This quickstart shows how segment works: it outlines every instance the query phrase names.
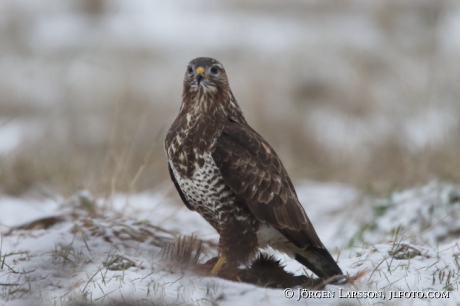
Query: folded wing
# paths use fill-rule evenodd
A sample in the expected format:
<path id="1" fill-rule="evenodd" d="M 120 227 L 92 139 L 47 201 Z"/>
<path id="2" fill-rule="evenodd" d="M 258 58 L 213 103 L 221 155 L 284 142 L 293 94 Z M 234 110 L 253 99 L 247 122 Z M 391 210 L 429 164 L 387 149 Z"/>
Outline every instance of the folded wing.
<path id="1" fill-rule="evenodd" d="M 243 199 L 249 209 L 259 221 L 266 222 L 276 228 L 287 238 L 298 247 L 303 248 L 310 246 L 324 248 L 307 215 L 298 200 L 292 183 L 285 169 L 276 153 L 264 139 L 247 124 L 241 123 L 228 122 L 224 126 L 221 134 L 216 141 L 212 156 L 225 182 L 239 198 Z"/>

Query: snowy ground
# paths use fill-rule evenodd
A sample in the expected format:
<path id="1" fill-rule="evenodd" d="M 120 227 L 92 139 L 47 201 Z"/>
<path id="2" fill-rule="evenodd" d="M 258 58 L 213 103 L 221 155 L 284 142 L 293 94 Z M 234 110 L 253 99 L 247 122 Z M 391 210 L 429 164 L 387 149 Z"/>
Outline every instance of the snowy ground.
<path id="1" fill-rule="evenodd" d="M 93 199 L 91 195 L 82 192 L 68 199 L 58 198 L 39 201 L 22 198 L 0 197 L 1 252 L 0 257 L 0 305 L 73 305 L 81 303 L 111 305 L 115 301 L 137 305 L 168 304 L 275 305 L 300 303 L 296 288 L 292 299 L 285 298 L 282 290 L 262 288 L 252 285 L 201 276 L 164 260 L 160 255 L 161 248 L 171 244 L 178 235 L 196 234 L 203 242 L 202 262 L 216 254 L 217 233 L 197 214 L 189 211 L 180 203 L 166 196 L 168 187 L 159 192 L 127 195 L 118 194 L 109 199 Z M 328 286 L 324 289 L 335 293 L 335 299 L 309 299 L 308 305 L 350 304 L 364 305 L 377 303 L 419 305 L 455 305 L 460 303 L 458 258 L 460 251 L 458 243 L 460 204 L 460 188 L 448 184 L 433 182 L 421 188 L 395 193 L 385 200 L 365 198 L 359 191 L 343 185 L 306 182 L 298 186 L 299 196 L 324 243 L 338 259 L 342 269 L 352 275 L 365 269 L 368 273 L 353 285 Z M 449 292 L 451 298 L 433 299 L 389 299 L 390 291 L 436 291 Z M 375 291 L 384 293 L 386 299 L 363 299 L 339 298 L 340 288 L 342 296 L 351 291 Z M 306 273 L 299 264 L 281 254 L 276 254 L 287 265 L 286 269 L 299 273 Z"/>

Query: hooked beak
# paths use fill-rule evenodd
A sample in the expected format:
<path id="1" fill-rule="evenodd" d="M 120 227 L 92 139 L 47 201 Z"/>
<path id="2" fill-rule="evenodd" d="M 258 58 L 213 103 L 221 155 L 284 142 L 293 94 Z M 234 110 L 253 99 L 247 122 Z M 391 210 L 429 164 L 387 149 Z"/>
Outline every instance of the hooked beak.
<path id="1" fill-rule="evenodd" d="M 196 77 L 198 86 L 200 86 L 200 84 L 204 76 L 205 71 L 203 67 L 198 67 L 196 70 Z"/>
<path id="2" fill-rule="evenodd" d="M 196 77 L 198 86 L 200 86 L 201 80 L 203 79 L 203 75 L 201 74 L 197 74 L 197 76 Z"/>

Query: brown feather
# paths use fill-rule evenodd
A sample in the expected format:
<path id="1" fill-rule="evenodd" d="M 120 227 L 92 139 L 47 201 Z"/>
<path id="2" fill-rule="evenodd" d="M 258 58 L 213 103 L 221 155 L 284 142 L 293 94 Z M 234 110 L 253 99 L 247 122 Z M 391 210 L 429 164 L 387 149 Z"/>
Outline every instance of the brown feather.
<path id="1" fill-rule="evenodd" d="M 225 181 L 236 194 L 244 198 L 249 208 L 260 221 L 267 222 L 277 228 L 286 228 L 298 231 L 310 223 L 300 203 L 299 203 L 292 184 L 281 162 L 275 152 L 264 139 L 246 124 L 226 122 L 222 130 L 222 134 L 218 138 L 212 156 Z M 266 153 L 267 147 L 270 153 L 266 155 L 270 163 L 265 163 L 257 157 L 262 149 Z M 315 246 L 323 246 L 314 230 L 310 233 L 312 240 L 316 242 Z M 259 145 L 255 145 L 258 141 Z"/>
<path id="2" fill-rule="evenodd" d="M 275 234 L 269 235 L 278 235 L 277 230 L 287 239 L 285 244 L 298 246 L 298 259 L 318 275 L 340 274 L 341 271 L 321 242 L 297 197 L 294 187 L 280 159 L 268 143 L 248 125 L 230 89 L 225 71 L 219 62 L 210 58 L 198 58 L 190 62 L 184 78 L 183 100 L 179 114 L 166 136 L 165 147 L 170 169 L 171 178 L 183 201 L 187 207 L 200 213 L 220 234 L 219 247 L 221 252 L 227 256 L 227 265 L 231 266 L 244 262 L 254 256 L 258 246 L 258 234 L 260 222 L 267 223 Z M 219 67 L 220 74 L 212 73 L 211 67 Z M 307 253 L 307 247 L 315 251 Z M 198 73 L 207 75 L 198 78 Z M 203 72 L 197 72 L 200 66 Z"/>

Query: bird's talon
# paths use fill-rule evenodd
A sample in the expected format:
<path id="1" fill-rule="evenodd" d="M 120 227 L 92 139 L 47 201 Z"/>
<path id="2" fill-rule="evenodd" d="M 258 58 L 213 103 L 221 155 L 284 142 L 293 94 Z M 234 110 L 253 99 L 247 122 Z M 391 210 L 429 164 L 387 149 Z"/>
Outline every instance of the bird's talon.
<path id="1" fill-rule="evenodd" d="M 210 273 L 213 276 L 217 276 L 223 265 L 226 259 L 226 256 L 224 255 L 222 255 L 216 263 Z"/>

